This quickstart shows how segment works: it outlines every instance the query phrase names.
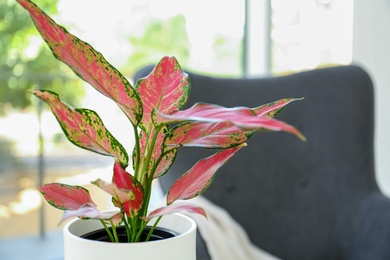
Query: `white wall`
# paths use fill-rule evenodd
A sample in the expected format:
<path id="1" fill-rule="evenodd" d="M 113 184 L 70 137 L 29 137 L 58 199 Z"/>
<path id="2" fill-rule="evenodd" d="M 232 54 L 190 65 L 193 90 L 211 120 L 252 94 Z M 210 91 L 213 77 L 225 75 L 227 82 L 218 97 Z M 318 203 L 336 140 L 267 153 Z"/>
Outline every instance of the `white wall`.
<path id="1" fill-rule="evenodd" d="M 363 66 L 371 75 L 375 86 L 376 116 L 375 149 L 377 178 L 380 187 L 385 194 L 390 195 L 390 0 L 376 0 L 372 1 L 362 0 L 355 0 L 354 9 L 354 13 L 353 62 Z"/>

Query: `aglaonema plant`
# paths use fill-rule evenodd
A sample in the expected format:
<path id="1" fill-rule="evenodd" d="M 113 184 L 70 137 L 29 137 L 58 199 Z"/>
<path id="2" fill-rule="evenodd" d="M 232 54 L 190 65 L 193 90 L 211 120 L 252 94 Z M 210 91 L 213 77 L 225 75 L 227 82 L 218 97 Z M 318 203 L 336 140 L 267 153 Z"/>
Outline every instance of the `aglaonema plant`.
<path id="1" fill-rule="evenodd" d="M 203 209 L 190 203 L 174 203 L 179 200 L 187 200 L 202 194 L 210 185 L 218 169 L 243 147 L 253 134 L 262 130 L 285 131 L 304 139 L 303 135 L 294 127 L 274 118 L 287 104 L 297 99 L 284 99 L 254 108 L 240 107 L 228 108 L 212 104 L 198 103 L 187 109 L 183 109 L 190 92 L 190 78 L 183 71 L 174 57 L 163 57 L 150 74 L 136 83 L 135 87 L 97 51 L 90 45 L 70 33 L 53 20 L 35 4 L 27 0 L 17 0 L 30 14 L 36 27 L 56 58 L 66 64 L 80 77 L 101 93 L 116 103 L 131 123 L 134 131 L 135 146 L 130 156 L 116 138 L 109 132 L 96 112 L 88 109 L 75 109 L 61 101 L 56 93 L 46 90 L 31 90 L 33 94 L 48 104 L 68 139 L 77 146 L 113 158 L 113 168 L 112 183 L 98 179 L 91 182 L 112 196 L 112 202 L 119 209 L 117 213 L 100 212 L 87 191 L 84 187 L 55 183 L 46 184 L 38 188 L 45 200 L 54 207 L 64 211 L 62 221 L 75 216 L 84 219 L 99 219 L 113 242 L 119 242 L 115 230 L 120 224 L 126 227 L 128 242 L 138 242 L 142 232 L 151 219 L 157 218 L 154 227 L 163 215 L 181 211 L 193 212 L 206 215 Z M 149 206 L 153 180 L 167 173 L 175 159 L 178 149 L 183 147 L 200 147 L 216 149 L 215 154 L 198 162 L 174 183 L 167 194 L 166 206 L 150 211 Z M 132 167 L 127 166 L 132 159 Z M 108 229 L 108 225 L 112 226 L 112 232 Z"/>

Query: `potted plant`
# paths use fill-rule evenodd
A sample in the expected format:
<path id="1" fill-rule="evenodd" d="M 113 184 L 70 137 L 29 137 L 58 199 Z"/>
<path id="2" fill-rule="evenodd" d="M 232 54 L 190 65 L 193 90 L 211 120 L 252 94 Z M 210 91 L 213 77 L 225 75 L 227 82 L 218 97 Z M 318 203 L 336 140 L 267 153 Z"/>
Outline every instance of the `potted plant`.
<path id="1" fill-rule="evenodd" d="M 126 254 L 137 255 L 137 259 L 151 259 L 151 252 L 158 254 L 159 259 L 175 259 L 175 251 L 177 259 L 195 259 L 195 224 L 191 219 L 176 213 L 180 211 L 194 212 L 207 216 L 201 207 L 188 203 L 180 203 L 176 201 L 194 198 L 206 190 L 211 183 L 218 169 L 243 147 L 252 135 L 262 130 L 285 131 L 304 139 L 303 135 L 294 127 L 274 118 L 287 104 L 298 99 L 292 98 L 284 99 L 254 108 L 241 107 L 229 108 L 207 103 L 198 103 L 187 109 L 183 109 L 190 91 L 190 78 L 181 69 L 175 58 L 166 56 L 157 64 L 149 76 L 138 81 L 135 87 L 131 86 L 127 79 L 90 45 L 73 35 L 57 24 L 35 4 L 28 0 L 17 0 L 30 14 L 34 23 L 56 58 L 68 65 L 75 73 L 104 95 L 113 100 L 123 112 L 133 126 L 135 143 L 134 149 L 130 155 L 107 129 L 96 112 L 88 109 L 75 109 L 62 102 L 56 93 L 46 90 L 31 90 L 33 94 L 48 104 L 68 139 L 77 146 L 113 158 L 113 169 L 112 182 L 108 183 L 100 179 L 91 182 L 111 195 L 113 204 L 117 207 L 118 211 L 100 212 L 86 189 L 82 187 L 56 183 L 46 184 L 38 188 L 47 202 L 53 206 L 64 211 L 62 220 L 78 216 L 64 227 L 65 247 L 65 259 L 105 259 L 113 254 L 110 250 L 120 255 Z M 153 210 L 149 209 L 149 204 L 153 180 L 167 173 L 180 147 L 202 147 L 216 149 L 215 154 L 198 162 L 174 183 L 167 194 L 166 206 Z M 150 242 L 151 238 L 160 238 L 156 230 L 161 226 L 170 229 L 172 237 Z M 99 227 L 104 231 L 95 238 L 81 238 Z M 133 167 L 128 167 L 130 159 Z M 109 242 L 96 242 L 95 239 Z M 87 248 L 93 252 L 84 252 Z M 183 257 L 184 252 L 190 253 Z M 190 247 L 184 246 L 189 242 Z M 167 248 L 173 245 L 173 249 Z"/>

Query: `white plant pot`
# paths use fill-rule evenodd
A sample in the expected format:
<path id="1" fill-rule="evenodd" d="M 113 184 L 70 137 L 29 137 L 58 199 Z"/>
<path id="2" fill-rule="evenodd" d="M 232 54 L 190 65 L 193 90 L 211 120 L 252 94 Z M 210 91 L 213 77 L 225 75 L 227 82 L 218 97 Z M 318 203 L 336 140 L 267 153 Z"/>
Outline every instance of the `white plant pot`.
<path id="1" fill-rule="evenodd" d="M 80 236 L 92 231 L 102 228 L 102 224 L 97 220 L 87 220 L 75 219 L 66 224 L 64 228 L 64 260 L 82 260 L 91 259 L 95 260 L 120 259 L 126 259 L 149 260 L 153 259 L 160 260 L 196 260 L 196 223 L 190 218 L 184 215 L 175 213 L 163 217 L 157 226 L 172 230 L 179 234 L 172 238 L 155 241 L 134 243 L 115 243 L 95 241 L 82 238 Z"/>

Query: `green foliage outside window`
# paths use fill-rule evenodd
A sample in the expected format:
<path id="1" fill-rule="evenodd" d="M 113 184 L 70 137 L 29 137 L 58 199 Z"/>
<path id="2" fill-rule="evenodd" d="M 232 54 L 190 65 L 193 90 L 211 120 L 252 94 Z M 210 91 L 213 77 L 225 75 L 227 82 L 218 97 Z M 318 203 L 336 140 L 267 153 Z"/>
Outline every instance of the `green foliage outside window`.
<path id="1" fill-rule="evenodd" d="M 32 22 L 27 13 L 17 7 L 16 1 L 10 0 L 0 0 L 0 103 L 0 115 L 4 115 L 11 109 L 25 109 L 30 105 L 32 100 L 28 90 L 36 88 L 47 88 L 57 92 L 60 88 L 62 93 L 66 96 L 63 98 L 69 102 L 76 103 L 84 93 L 84 88 L 82 84 L 70 71 L 67 67 L 59 63 L 53 56 L 48 48 L 36 33 Z M 50 3 L 42 4 L 49 13 L 56 13 L 56 1 L 50 1 Z"/>

